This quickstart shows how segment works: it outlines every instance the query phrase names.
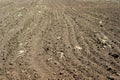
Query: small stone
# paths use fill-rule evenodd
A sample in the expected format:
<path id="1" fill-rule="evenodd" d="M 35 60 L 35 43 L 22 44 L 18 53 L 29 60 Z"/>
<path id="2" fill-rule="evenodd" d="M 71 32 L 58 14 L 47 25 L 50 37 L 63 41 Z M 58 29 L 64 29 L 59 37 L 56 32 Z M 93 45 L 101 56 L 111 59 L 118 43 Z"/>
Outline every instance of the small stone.
<path id="1" fill-rule="evenodd" d="M 22 43 L 18 44 L 21 46 L 24 44 Z"/>
<path id="2" fill-rule="evenodd" d="M 109 43 L 108 46 L 109 47 L 111 48 L 112 47 Z"/>
<path id="3" fill-rule="evenodd" d="M 22 17 L 22 14 L 20 13 L 19 12 L 18 17 Z"/>
<path id="4" fill-rule="evenodd" d="M 106 40 L 104 39 L 101 40 L 102 43 L 106 43 Z"/>
<path id="5" fill-rule="evenodd" d="M 10 74 L 10 72 L 8 71 L 5 73 Z"/>
<path id="6" fill-rule="evenodd" d="M 22 73 L 27 72 L 25 70 L 21 70 Z"/>
<path id="7" fill-rule="evenodd" d="M 19 54 L 21 54 L 25 52 L 24 50 L 20 50 L 19 52 L 18 50 Z"/>
<path id="8" fill-rule="evenodd" d="M 48 58 L 48 61 L 52 60 L 52 58 Z"/>
<path id="9" fill-rule="evenodd" d="M 82 47 L 78 46 L 75 46 L 76 49 L 82 50 Z"/>
<path id="10" fill-rule="evenodd" d="M 106 40 L 108 40 L 108 37 L 104 35 L 103 38 Z"/>
<path id="11" fill-rule="evenodd" d="M 57 40 L 60 40 L 61 38 L 61 36 L 59 36 L 58 35 Z"/>
<path id="12" fill-rule="evenodd" d="M 99 24 L 102 24 L 103 22 L 104 21 L 99 21 Z"/>
<path id="13" fill-rule="evenodd" d="M 38 13 L 42 13 L 42 11 L 38 11 Z"/>
<path id="14" fill-rule="evenodd" d="M 58 73 L 53 73 L 53 75 L 56 75 Z"/>
<path id="15" fill-rule="evenodd" d="M 99 21 L 100 27 L 103 27 L 103 21 Z"/>
<path id="16" fill-rule="evenodd" d="M 64 54 L 63 52 L 58 52 L 56 53 L 60 54 L 60 59 L 63 58 Z"/>
<path id="17" fill-rule="evenodd" d="M 20 8 L 23 9 L 25 9 L 25 7 Z"/>

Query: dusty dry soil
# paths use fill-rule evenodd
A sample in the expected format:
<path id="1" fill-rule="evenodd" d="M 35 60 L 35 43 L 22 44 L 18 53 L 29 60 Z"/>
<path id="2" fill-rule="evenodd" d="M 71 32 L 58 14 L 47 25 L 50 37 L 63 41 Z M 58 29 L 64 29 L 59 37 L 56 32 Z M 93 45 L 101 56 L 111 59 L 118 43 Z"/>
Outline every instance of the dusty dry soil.
<path id="1" fill-rule="evenodd" d="M 120 1 L 108 1 L 102 0 L 104 1 L 98 0 L 94 1 L 76 0 L 0 0 L 0 80 L 120 80 Z"/>

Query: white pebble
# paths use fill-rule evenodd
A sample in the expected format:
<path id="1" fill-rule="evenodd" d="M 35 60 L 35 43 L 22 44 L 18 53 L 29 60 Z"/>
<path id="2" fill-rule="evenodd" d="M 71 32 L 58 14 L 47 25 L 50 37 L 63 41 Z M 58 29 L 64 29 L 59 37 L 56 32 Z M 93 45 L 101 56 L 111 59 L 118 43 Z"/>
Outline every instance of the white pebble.
<path id="1" fill-rule="evenodd" d="M 38 11 L 38 13 L 42 13 L 42 11 Z"/>
<path id="2" fill-rule="evenodd" d="M 75 46 L 76 49 L 82 50 L 82 47 L 78 46 Z"/>
<path id="3" fill-rule="evenodd" d="M 58 35 L 57 40 L 60 40 L 61 38 L 61 36 L 59 36 Z"/>
<path id="4" fill-rule="evenodd" d="M 58 52 L 56 53 L 60 54 L 60 59 L 63 58 L 64 54 L 63 52 Z"/>
<path id="5" fill-rule="evenodd" d="M 106 43 L 106 40 L 104 39 L 102 39 L 102 43 Z"/>
<path id="6" fill-rule="evenodd" d="M 104 21 L 99 21 L 99 24 L 102 24 L 103 22 Z"/>
<path id="7" fill-rule="evenodd" d="M 52 58 L 48 58 L 48 61 L 52 60 Z"/>
<path id="8" fill-rule="evenodd" d="M 25 51 L 24 50 L 20 50 L 19 52 L 18 50 L 19 54 L 23 54 Z"/>

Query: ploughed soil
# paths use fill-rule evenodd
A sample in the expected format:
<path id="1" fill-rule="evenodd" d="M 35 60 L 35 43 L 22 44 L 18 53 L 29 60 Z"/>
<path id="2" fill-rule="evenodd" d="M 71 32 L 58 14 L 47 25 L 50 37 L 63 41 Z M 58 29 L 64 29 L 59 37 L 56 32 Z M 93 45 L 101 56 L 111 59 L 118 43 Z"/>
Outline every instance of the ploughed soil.
<path id="1" fill-rule="evenodd" d="M 0 0 L 0 80 L 120 80 L 120 1 L 90 0 L 92 1 L 86 0 Z"/>

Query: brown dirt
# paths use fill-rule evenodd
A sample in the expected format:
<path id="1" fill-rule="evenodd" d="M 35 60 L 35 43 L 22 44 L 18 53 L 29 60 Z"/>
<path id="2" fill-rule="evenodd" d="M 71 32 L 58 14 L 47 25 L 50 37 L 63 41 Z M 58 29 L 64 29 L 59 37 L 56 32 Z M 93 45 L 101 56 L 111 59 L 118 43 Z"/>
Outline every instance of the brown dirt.
<path id="1" fill-rule="evenodd" d="M 100 1 L 70 0 L 12 0 L 0 0 L 0 80 L 120 80 L 120 2 Z"/>

